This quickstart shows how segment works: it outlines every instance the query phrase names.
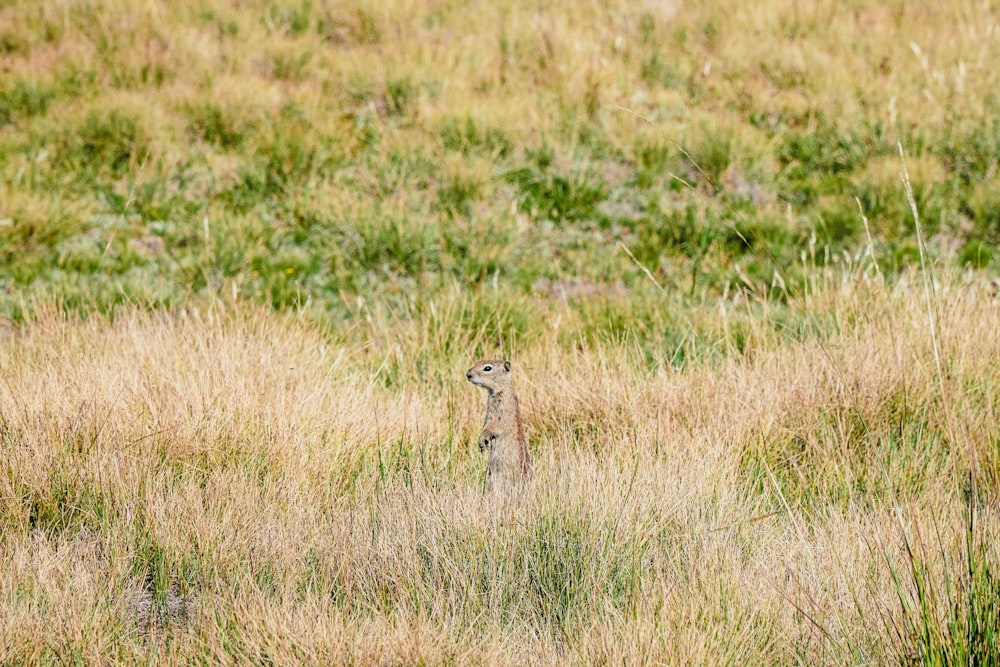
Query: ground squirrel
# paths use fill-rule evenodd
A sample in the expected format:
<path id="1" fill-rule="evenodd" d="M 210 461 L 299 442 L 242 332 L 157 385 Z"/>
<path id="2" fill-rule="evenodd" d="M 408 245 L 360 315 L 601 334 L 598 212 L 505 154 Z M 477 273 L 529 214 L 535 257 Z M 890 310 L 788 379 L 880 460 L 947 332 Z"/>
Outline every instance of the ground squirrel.
<path id="1" fill-rule="evenodd" d="M 531 459 L 523 429 L 518 400 L 511 378 L 510 361 L 496 360 L 483 360 L 474 364 L 466 374 L 471 383 L 486 388 L 489 392 L 484 424 L 478 440 L 480 451 L 489 450 L 488 473 L 491 483 L 520 481 L 532 477 Z"/>

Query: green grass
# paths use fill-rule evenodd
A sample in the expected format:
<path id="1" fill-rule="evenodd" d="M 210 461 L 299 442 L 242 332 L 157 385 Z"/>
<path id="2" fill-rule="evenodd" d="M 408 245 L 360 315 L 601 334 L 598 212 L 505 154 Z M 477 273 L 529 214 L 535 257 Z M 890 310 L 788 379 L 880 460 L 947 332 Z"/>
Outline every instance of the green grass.
<path id="1" fill-rule="evenodd" d="M 670 15 L 624 7 L 610 12 L 617 37 L 603 43 L 597 15 L 573 26 L 559 21 L 533 35 L 520 13 L 494 29 L 469 21 L 467 10 L 326 8 L 310 3 L 262 3 L 243 13 L 223 3 L 200 11 L 175 9 L 155 17 L 146 8 L 98 3 L 62 14 L 28 6 L 10 14 L 3 40 L 15 73 L 0 91 L 0 142 L 4 153 L 3 258 L 13 293 L 74 299 L 67 287 L 107 268 L 80 254 L 81 238 L 66 252 L 58 244 L 81 234 L 109 245 L 157 237 L 170 259 L 147 263 L 145 273 L 172 285 L 164 303 L 208 296 L 223 282 L 280 307 L 337 300 L 346 289 L 392 294 L 404 274 L 435 289 L 499 279 L 512 291 L 527 291 L 540 274 L 642 285 L 643 269 L 689 293 L 692 305 L 723 293 L 746 275 L 774 295 L 801 292 L 804 283 L 794 277 L 803 246 L 815 236 L 821 255 L 855 251 L 866 243 L 855 197 L 869 219 L 882 269 L 895 274 L 911 264 L 913 231 L 898 175 L 897 140 L 910 156 L 915 194 L 928 234 L 948 240 L 931 246 L 939 262 L 989 271 L 997 240 L 991 161 L 997 160 L 996 112 L 975 93 L 991 88 L 985 71 L 965 79 L 948 115 L 919 117 L 904 94 L 915 86 L 951 85 L 952 71 L 928 85 L 923 68 L 981 61 L 955 47 L 928 65 L 907 48 L 866 36 L 859 53 L 842 53 L 819 74 L 807 49 L 828 49 L 844 27 L 844 16 L 823 31 L 829 18 L 818 3 L 800 14 L 778 11 L 772 20 L 790 40 L 740 53 L 756 28 L 744 30 L 721 7 Z M 442 54 L 459 52 L 446 35 L 473 29 L 482 74 L 442 68 Z M 472 258 L 479 249 L 459 241 L 463 257 L 454 258 L 456 230 L 479 226 L 485 219 L 502 234 L 486 262 Z M 885 21 L 888 40 L 909 20 L 943 29 L 932 11 L 872 11 L 856 20 Z M 581 40 L 604 58 L 586 77 L 568 71 L 571 39 Z M 841 82 L 859 68 L 852 106 L 822 93 L 821 81 Z M 206 217 L 211 229 L 226 229 L 226 248 L 206 256 L 196 241 Z M 410 25 L 424 25 L 439 51 L 406 56 L 416 37 Z M 129 228 L 112 231 L 99 222 L 104 215 L 126 215 Z M 642 266 L 611 259 L 624 240 Z M 895 121 L 876 114 L 893 98 Z M 507 221 L 515 211 L 527 219 L 512 232 Z M 332 257 L 345 238 L 350 257 Z M 21 310 L 7 303 L 3 314 L 18 319 Z M 117 301 L 106 297 L 93 300 L 99 310 Z M 258 250 L 286 258 L 261 261 Z"/>
<path id="2" fill-rule="evenodd" d="M 996 574 L 996 549 L 992 543 L 982 541 L 977 525 L 985 508 L 975 486 L 974 477 L 970 476 L 966 488 L 965 529 L 960 536 L 963 541 L 952 548 L 943 546 L 939 532 L 933 539 L 918 533 L 903 536 L 906 556 L 901 565 L 889 564 L 902 613 L 891 625 L 899 664 L 910 665 L 996 664 L 1000 642 L 1000 626 L 997 613 L 1000 596 Z M 949 574 L 941 580 L 930 575 L 932 561 L 945 564 Z"/>

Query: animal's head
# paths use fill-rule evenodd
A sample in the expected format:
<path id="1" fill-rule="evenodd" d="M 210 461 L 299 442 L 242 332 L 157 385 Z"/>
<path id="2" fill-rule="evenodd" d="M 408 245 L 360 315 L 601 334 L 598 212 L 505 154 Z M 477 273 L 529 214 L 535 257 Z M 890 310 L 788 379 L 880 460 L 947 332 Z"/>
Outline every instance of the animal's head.
<path id="1" fill-rule="evenodd" d="M 467 372 L 467 379 L 474 384 L 489 389 L 498 389 L 503 386 L 510 383 L 511 372 L 510 374 L 511 365 L 509 361 L 501 360 L 483 360 L 475 363 Z"/>

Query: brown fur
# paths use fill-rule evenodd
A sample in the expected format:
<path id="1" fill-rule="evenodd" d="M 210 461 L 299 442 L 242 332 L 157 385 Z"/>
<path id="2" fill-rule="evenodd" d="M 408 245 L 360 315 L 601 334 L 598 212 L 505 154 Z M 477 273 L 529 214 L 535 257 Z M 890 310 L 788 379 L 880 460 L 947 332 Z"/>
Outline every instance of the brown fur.
<path id="1" fill-rule="evenodd" d="M 488 474 L 492 483 L 520 482 L 532 476 L 531 458 L 524 432 L 518 399 L 511 379 L 510 362 L 502 360 L 482 360 L 473 365 L 467 373 L 468 381 L 485 388 L 489 391 L 483 428 L 478 439 L 480 451 L 489 450 Z"/>

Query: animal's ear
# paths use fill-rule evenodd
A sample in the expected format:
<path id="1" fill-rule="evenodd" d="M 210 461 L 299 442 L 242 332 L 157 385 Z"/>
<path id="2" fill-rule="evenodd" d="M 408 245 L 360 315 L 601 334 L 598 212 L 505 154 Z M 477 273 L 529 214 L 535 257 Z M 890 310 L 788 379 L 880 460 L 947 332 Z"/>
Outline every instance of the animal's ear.
<path id="1" fill-rule="evenodd" d="M 504 361 L 504 365 L 505 371 L 509 372 L 510 370 L 511 365 L 509 361 Z"/>

